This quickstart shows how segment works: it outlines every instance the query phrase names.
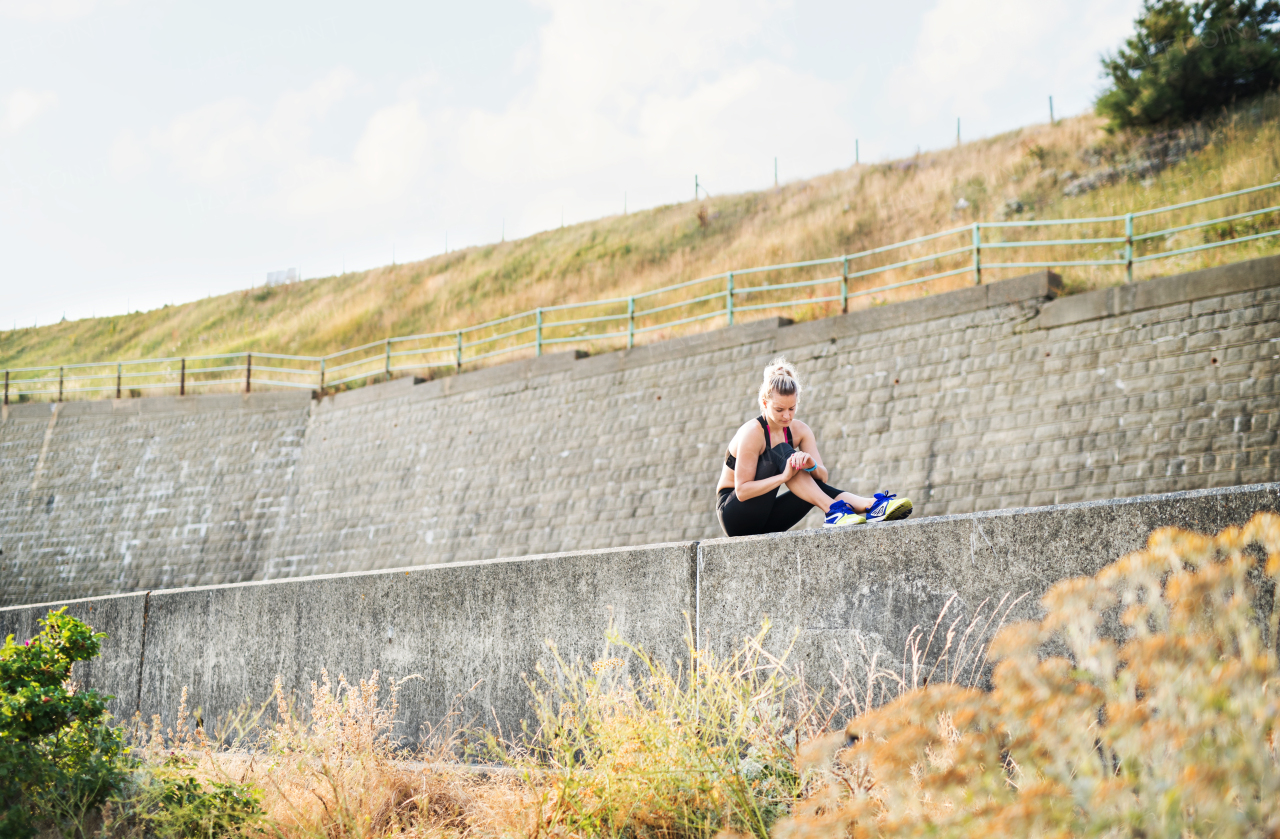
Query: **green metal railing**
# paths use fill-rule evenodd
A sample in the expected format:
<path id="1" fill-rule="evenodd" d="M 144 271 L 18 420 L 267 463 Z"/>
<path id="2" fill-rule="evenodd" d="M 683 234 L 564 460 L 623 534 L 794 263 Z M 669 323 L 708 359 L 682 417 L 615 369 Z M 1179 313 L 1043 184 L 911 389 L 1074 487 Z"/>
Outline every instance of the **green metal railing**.
<path id="1" fill-rule="evenodd" d="M 643 338 L 722 317 L 729 326 L 752 314 L 808 306 L 814 316 L 848 311 L 851 300 L 969 274 L 976 285 L 986 272 L 1069 267 L 1123 269 L 1125 282 L 1133 282 L 1135 265 L 1280 235 L 1280 205 L 1263 206 L 1261 192 L 1280 189 L 1277 182 L 1156 209 L 1095 218 L 980 222 L 848 255 L 728 271 L 626 297 L 542 307 L 461 329 L 384 339 L 319 357 L 253 352 L 5 369 L 3 402 L 98 394 L 120 398 L 145 392 L 177 393 L 264 388 L 326 389 L 399 372 L 454 368 L 509 354 L 541 356 L 545 348 L 577 344 L 597 348 L 630 348 Z M 1073 238 L 1021 238 L 1037 228 L 1065 229 L 1070 225 L 1082 234 Z M 1220 201 L 1233 201 L 1232 212 L 1213 218 L 1196 218 L 1199 208 Z M 1137 224 L 1164 215 L 1166 227 L 1138 233 Z M 1178 246 L 1177 238 L 1202 230 L 1200 243 Z"/>

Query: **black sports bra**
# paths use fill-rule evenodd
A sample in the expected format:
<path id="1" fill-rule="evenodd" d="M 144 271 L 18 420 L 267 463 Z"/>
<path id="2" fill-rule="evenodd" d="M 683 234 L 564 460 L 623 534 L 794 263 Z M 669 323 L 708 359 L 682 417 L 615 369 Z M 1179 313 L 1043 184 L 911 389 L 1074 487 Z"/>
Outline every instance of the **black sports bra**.
<path id="1" fill-rule="evenodd" d="M 761 425 L 764 431 L 766 438 L 766 455 L 773 449 L 768 424 L 762 415 L 756 419 Z M 784 427 L 785 446 L 786 445 L 794 450 L 794 445 L 789 427 Z M 726 456 L 725 465 L 731 469 L 736 469 L 736 457 L 727 451 Z M 791 454 L 788 451 L 782 458 L 784 460 Z M 784 445 L 780 442 L 779 446 Z"/>

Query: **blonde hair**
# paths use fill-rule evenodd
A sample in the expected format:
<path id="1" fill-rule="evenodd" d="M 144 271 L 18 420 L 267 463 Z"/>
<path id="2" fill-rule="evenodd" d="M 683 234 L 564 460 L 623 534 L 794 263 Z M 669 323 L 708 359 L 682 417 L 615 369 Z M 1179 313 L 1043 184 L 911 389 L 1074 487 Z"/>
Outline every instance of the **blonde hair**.
<path id="1" fill-rule="evenodd" d="M 779 356 L 769 363 L 764 370 L 762 382 L 759 391 L 759 398 L 761 402 L 765 401 L 773 394 L 787 396 L 794 395 L 798 398 L 802 388 L 799 376 L 794 366 L 783 357 Z"/>

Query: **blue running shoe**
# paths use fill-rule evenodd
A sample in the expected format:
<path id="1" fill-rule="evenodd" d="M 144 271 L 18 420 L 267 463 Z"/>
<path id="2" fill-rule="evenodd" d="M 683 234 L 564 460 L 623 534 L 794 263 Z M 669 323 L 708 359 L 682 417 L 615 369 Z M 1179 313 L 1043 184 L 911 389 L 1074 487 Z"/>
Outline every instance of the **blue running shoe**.
<path id="1" fill-rule="evenodd" d="M 903 498 L 899 499 L 895 494 L 876 493 L 874 503 L 865 515 L 865 522 L 895 521 L 906 518 L 911 514 L 913 507 L 912 503 L 909 499 Z"/>
<path id="2" fill-rule="evenodd" d="M 867 521 L 864 515 L 855 511 L 845 500 L 837 500 L 831 506 L 824 522 L 824 527 L 859 524 Z"/>

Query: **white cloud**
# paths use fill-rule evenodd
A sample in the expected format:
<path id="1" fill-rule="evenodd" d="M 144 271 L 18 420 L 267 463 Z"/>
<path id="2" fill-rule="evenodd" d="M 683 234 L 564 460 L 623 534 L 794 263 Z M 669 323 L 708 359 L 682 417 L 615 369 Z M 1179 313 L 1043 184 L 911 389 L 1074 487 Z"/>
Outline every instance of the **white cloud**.
<path id="1" fill-rule="evenodd" d="M 186 180 L 242 197 L 264 214 L 310 215 L 378 206 L 401 196 L 424 174 L 431 132 L 417 102 L 409 98 L 379 109 L 370 116 L 349 157 L 320 154 L 313 147 L 317 121 L 326 116 L 357 86 L 352 72 L 340 67 L 304 90 L 282 93 L 266 116 L 260 119 L 248 99 L 224 99 L 181 115 L 151 137 L 150 146 L 166 157 L 172 169 Z M 123 165 L 131 160 L 134 150 L 127 137 L 116 144 Z"/>
<path id="2" fill-rule="evenodd" d="M 48 21 L 63 22 L 83 17 L 91 13 L 97 4 L 95 0 L 0 0 L 0 16 L 28 21 L 44 22 Z"/>
<path id="3" fill-rule="evenodd" d="M 0 132 L 14 134 L 57 105 L 59 96 L 54 92 L 19 89 L 12 92 L 5 100 L 3 114 L 0 118 Z"/>
<path id="4" fill-rule="evenodd" d="M 582 182 L 607 169 L 623 167 L 642 175 L 665 171 L 693 174 L 700 162 L 725 191 L 761 183 L 765 159 L 783 147 L 815 153 L 804 165 L 806 170 L 843 164 L 844 157 L 822 152 L 822 143 L 807 142 L 819 125 L 836 148 L 844 145 L 851 131 L 845 120 L 831 114 L 845 97 L 838 84 L 796 71 L 758 53 L 770 41 L 771 23 L 783 4 L 760 0 L 747 4 L 722 1 L 604 4 L 574 0 L 544 0 L 552 18 L 539 33 L 537 50 L 528 63 L 527 83 L 502 111 L 471 111 L 461 120 L 458 155 L 472 173 L 494 183 L 551 186 L 568 178 Z"/>
<path id="5" fill-rule="evenodd" d="M 910 58 L 896 76 L 892 97 L 904 104 L 913 124 L 945 122 L 959 116 L 975 119 L 979 123 L 1018 109 L 1006 100 L 1011 91 L 1026 89 L 1028 81 L 1038 81 L 1045 94 L 1034 103 L 1035 112 L 1048 111 L 1045 97 L 1056 92 L 1091 90 L 1098 75 L 1098 55 L 1118 44 L 1127 32 L 1140 4 L 1138 0 L 1081 0 L 1053 3 L 1028 3 L 1023 0 L 940 0 L 926 15 Z M 1078 111 L 1088 103 L 1076 101 L 1069 106 Z M 1086 98 L 1073 92 L 1072 99 Z"/>

